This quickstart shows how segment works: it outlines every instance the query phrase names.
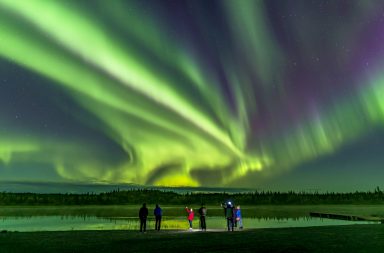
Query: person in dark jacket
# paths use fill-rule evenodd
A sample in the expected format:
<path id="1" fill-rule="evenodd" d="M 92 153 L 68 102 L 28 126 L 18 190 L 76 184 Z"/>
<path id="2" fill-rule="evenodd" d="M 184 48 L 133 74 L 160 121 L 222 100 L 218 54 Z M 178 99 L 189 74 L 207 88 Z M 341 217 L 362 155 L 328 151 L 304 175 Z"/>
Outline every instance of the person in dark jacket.
<path id="1" fill-rule="evenodd" d="M 146 232 L 146 223 L 148 214 L 148 210 L 146 206 L 146 203 L 143 203 L 143 204 L 139 211 L 140 225 L 140 232 Z"/>
<path id="2" fill-rule="evenodd" d="M 155 221 L 155 230 L 156 230 L 160 231 L 162 215 L 162 210 L 159 205 L 160 204 L 156 204 L 156 208 L 154 209 Z"/>
<path id="3" fill-rule="evenodd" d="M 202 204 L 199 210 L 198 211 L 198 212 L 200 216 L 200 226 L 202 231 L 206 231 L 206 219 L 207 209 L 204 204 Z"/>
<path id="4" fill-rule="evenodd" d="M 234 231 L 234 206 L 232 202 L 230 201 L 228 201 L 228 202 L 222 205 L 224 209 L 225 216 L 227 221 L 227 227 L 228 231 Z"/>

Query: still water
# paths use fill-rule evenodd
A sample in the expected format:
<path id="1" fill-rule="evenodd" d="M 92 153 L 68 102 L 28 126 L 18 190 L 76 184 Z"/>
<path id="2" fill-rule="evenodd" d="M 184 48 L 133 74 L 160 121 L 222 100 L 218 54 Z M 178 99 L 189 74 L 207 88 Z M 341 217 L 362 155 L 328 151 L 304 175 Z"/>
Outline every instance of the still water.
<path id="1" fill-rule="evenodd" d="M 139 226 L 139 222 L 137 218 L 131 217 L 114 217 L 110 218 L 91 216 L 34 216 L 24 217 L 0 216 L 0 230 L 15 231 L 56 231 L 79 230 L 138 230 Z M 316 218 L 306 217 L 301 217 L 297 218 L 283 218 L 279 219 L 273 218 L 243 218 L 244 228 L 271 228 L 294 227 L 323 226 L 336 225 L 369 224 L 375 224 L 378 222 L 352 221 L 336 220 Z M 162 229 L 188 229 L 188 223 L 185 217 L 163 217 L 162 224 Z M 225 218 L 217 216 L 207 217 L 207 229 L 226 229 L 226 222 Z M 154 227 L 154 221 L 150 218 L 147 223 L 147 229 L 151 231 Z M 198 230 L 199 224 L 198 217 L 194 221 L 193 228 Z"/>

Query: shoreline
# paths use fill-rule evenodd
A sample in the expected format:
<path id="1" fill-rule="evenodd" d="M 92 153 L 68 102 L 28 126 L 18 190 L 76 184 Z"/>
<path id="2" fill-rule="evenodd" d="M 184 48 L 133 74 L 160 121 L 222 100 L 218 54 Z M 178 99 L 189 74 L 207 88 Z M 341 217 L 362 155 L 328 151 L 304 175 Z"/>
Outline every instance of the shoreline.
<path id="1" fill-rule="evenodd" d="M 224 230 L 220 231 L 209 231 L 205 232 L 197 231 L 192 232 L 185 230 L 165 230 L 160 232 L 151 230 L 144 234 L 137 231 L 125 230 L 112 230 L 102 231 L 96 230 L 41 232 L 12 232 L 0 233 L 0 253 L 35 252 L 90 252 L 94 253 L 103 252 L 219 252 L 339 252 L 381 252 L 384 247 L 384 227 L 380 224 L 370 225 L 327 226 L 317 227 L 250 229 L 239 231 L 229 232 Z"/>

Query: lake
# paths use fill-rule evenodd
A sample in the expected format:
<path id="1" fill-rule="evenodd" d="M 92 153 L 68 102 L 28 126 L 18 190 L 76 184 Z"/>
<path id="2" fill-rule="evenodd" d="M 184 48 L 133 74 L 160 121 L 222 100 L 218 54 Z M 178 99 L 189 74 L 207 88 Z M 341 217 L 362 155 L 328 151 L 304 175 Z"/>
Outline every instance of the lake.
<path id="1" fill-rule="evenodd" d="M 60 207 L 56 206 L 44 207 L 0 207 L 0 230 L 15 231 L 55 231 L 78 230 L 138 230 L 139 226 L 139 222 L 137 216 L 139 206 L 76 206 Z M 367 224 L 379 224 L 376 222 L 354 221 L 335 220 L 309 217 L 309 211 L 340 213 L 358 215 L 377 215 L 379 216 L 383 214 L 383 206 L 334 205 L 326 206 L 246 206 L 242 208 L 244 228 L 270 228 L 293 227 L 323 226 L 336 225 Z M 164 215 L 162 223 L 162 229 L 188 229 L 188 223 L 183 208 L 179 206 L 165 206 L 163 209 Z M 225 230 L 226 226 L 226 221 L 223 215 L 223 210 L 219 207 L 208 207 L 207 228 L 217 230 Z M 154 226 L 153 218 L 150 214 L 147 224 L 148 230 L 152 230 Z M 193 225 L 194 229 L 198 229 L 199 225 L 199 219 L 197 214 Z M 152 214 L 152 208 L 149 208 L 149 213 Z"/>

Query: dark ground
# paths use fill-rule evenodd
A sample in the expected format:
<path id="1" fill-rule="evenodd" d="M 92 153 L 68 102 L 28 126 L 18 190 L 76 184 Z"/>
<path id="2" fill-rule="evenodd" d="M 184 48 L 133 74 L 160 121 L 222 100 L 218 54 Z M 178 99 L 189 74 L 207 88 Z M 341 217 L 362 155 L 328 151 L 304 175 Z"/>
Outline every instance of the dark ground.
<path id="1" fill-rule="evenodd" d="M 200 252 L 320 252 L 349 252 L 372 252 L 376 253 L 384 252 L 384 225 L 357 225 L 318 227 L 266 229 L 258 229 L 230 232 L 198 232 L 176 231 L 148 231 L 145 235 L 135 231 L 77 231 L 55 232 L 0 232 L 0 253 L 64 252 L 90 252 L 94 253 L 103 252 L 181 252 L 185 253 Z"/>

